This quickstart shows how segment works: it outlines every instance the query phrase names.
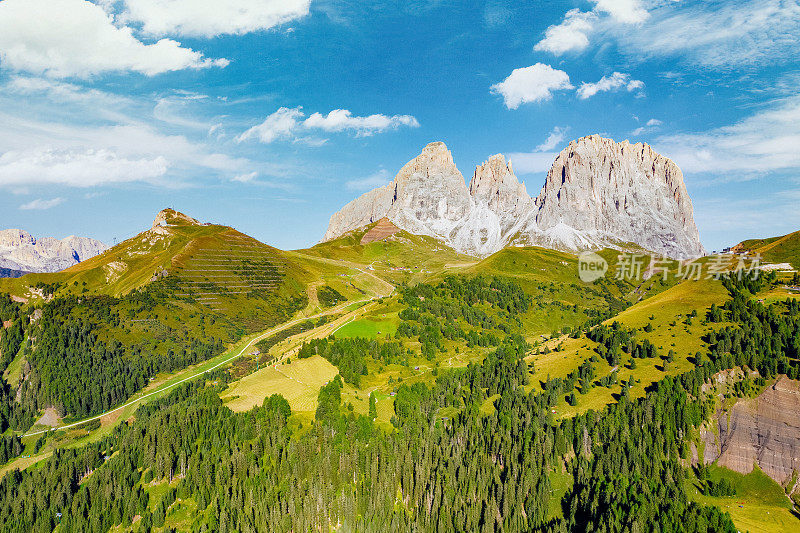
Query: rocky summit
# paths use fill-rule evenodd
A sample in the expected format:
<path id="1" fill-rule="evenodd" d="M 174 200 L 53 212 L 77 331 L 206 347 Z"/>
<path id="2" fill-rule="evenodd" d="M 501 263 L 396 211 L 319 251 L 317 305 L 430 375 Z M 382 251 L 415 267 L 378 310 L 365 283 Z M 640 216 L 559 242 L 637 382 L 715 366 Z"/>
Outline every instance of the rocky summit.
<path id="1" fill-rule="evenodd" d="M 60 240 L 52 237 L 38 238 L 23 230 L 17 229 L 0 230 L 0 267 L 25 272 L 57 272 L 99 254 L 107 249 L 106 245 L 99 241 L 84 237 L 70 236 Z"/>
<path id="2" fill-rule="evenodd" d="M 641 143 L 617 142 L 594 135 L 574 140 L 557 156 L 538 197 L 532 198 L 513 172 L 512 164 L 499 153 L 476 167 L 468 188 L 444 142 L 427 144 L 420 155 L 405 165 L 390 184 L 366 193 L 346 205 L 332 216 L 323 242 L 384 218 L 410 233 L 436 237 L 460 252 L 483 257 L 509 246 L 535 245 L 573 252 L 604 247 L 622 248 L 635 245 L 669 257 L 683 259 L 696 257 L 705 254 L 693 217 L 693 208 L 680 170 L 675 163 Z"/>

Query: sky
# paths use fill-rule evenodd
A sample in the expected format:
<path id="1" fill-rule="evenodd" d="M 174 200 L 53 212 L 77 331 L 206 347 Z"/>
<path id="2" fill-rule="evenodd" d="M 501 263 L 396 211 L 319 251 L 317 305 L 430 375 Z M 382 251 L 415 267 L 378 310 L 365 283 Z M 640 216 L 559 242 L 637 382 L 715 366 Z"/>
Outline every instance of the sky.
<path id="1" fill-rule="evenodd" d="M 412 0 L 402 2 L 281 0 L 0 0 L 0 228 L 21 228 L 40 236 L 86 235 L 113 244 L 148 228 L 158 210 L 170 206 L 201 220 L 229 225 L 283 250 L 311 246 L 322 237 L 331 214 L 359 194 L 386 183 L 430 141 L 445 141 L 465 179 L 492 154 L 504 153 L 534 197 L 557 153 L 573 139 L 596 133 L 621 141 L 647 142 L 682 168 L 702 240 L 709 252 L 748 238 L 780 235 L 800 229 L 800 0 L 597 0 L 552 2 Z"/>

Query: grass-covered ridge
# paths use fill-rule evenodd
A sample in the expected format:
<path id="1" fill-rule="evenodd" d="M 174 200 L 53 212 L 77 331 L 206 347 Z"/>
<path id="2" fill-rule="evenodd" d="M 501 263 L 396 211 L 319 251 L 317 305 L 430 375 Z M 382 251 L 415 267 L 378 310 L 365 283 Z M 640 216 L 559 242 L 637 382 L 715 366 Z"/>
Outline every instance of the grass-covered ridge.
<path id="1" fill-rule="evenodd" d="M 152 228 L 91 259 L 60 273 L 30 275 L 0 282 L 5 328 L 0 336 L 3 379 L 0 389 L 0 429 L 26 430 L 45 408 L 52 408 L 67 421 L 101 413 L 119 404 L 147 385 L 158 373 L 170 373 L 216 356 L 241 337 L 287 321 L 298 314 L 317 312 L 310 304 L 309 295 L 321 296 L 319 305 L 329 308 L 350 298 L 359 299 L 371 294 L 379 281 L 337 262 L 323 264 L 267 246 L 229 227 L 204 224 L 167 209 L 158 216 Z M 320 286 L 321 292 L 312 292 L 310 286 Z"/>
<path id="2" fill-rule="evenodd" d="M 733 247 L 733 251 L 740 252 L 749 252 L 753 254 L 760 254 L 763 260 L 772 263 L 789 263 L 796 269 L 800 269 L 800 230 L 783 236 L 760 239 L 752 239 L 743 241 Z"/>

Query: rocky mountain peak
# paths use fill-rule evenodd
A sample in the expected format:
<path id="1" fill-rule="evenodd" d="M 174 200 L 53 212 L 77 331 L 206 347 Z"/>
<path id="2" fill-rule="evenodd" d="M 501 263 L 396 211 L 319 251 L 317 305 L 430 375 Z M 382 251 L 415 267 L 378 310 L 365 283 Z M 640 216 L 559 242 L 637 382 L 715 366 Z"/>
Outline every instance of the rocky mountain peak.
<path id="1" fill-rule="evenodd" d="M 175 226 L 196 225 L 200 225 L 200 222 L 189 216 L 170 208 L 167 208 L 160 211 L 156 216 L 152 225 L 154 228 L 158 226 Z"/>
<path id="2" fill-rule="evenodd" d="M 36 238 L 26 231 L 19 229 L 9 229 L 5 230 L 0 230 L 0 247 L 15 247 L 27 245 L 35 245 L 36 241 Z"/>
<path id="3" fill-rule="evenodd" d="M 494 155 L 476 168 L 468 188 L 444 142 L 430 143 L 400 170 L 392 183 L 364 194 L 333 215 L 323 240 L 329 240 L 384 218 L 410 233 L 435 236 L 462 253 L 480 256 L 489 255 L 509 245 L 538 245 L 569 251 L 623 246 L 633 243 L 655 252 L 681 259 L 703 255 L 704 251 L 693 218 L 693 209 L 679 167 L 642 143 L 618 142 L 592 134 L 571 142 L 557 157 L 537 198 L 532 199 L 502 154 Z"/>
<path id="4" fill-rule="evenodd" d="M 699 234 L 693 219 L 693 207 L 684 183 L 682 173 L 675 163 L 657 153 L 648 145 L 640 143 L 632 145 L 626 141 L 619 142 L 593 135 L 573 141 L 560 152 L 547 175 L 544 186 L 536 202 L 539 209 L 536 220 L 539 227 L 544 230 L 562 223 L 582 232 L 586 232 L 604 241 L 615 238 L 623 242 L 634 242 L 647 249 L 663 253 L 672 257 L 695 257 L 706 253 L 699 241 Z"/>
<path id="5" fill-rule="evenodd" d="M 423 180 L 429 181 L 436 180 L 450 182 L 457 185 L 459 181 L 463 184 L 463 177 L 454 163 L 451 153 L 443 142 L 432 142 L 425 146 L 419 155 L 404 165 L 398 173 L 394 181 L 396 185 L 402 188 L 408 182 Z"/>
<path id="6" fill-rule="evenodd" d="M 469 193 L 476 202 L 486 203 L 493 212 L 499 214 L 512 212 L 516 213 L 527 207 L 531 200 L 524 184 L 520 182 L 514 174 L 510 160 L 507 164 L 505 158 L 501 153 L 492 156 L 482 164 L 476 167 L 469 188 Z"/>
<path id="7" fill-rule="evenodd" d="M 82 261 L 90 258 L 106 250 L 107 246 L 99 241 L 84 237 L 70 236 L 60 240 L 52 237 L 37 238 L 26 231 L 18 229 L 0 230 L 0 267 L 25 272 L 54 272 L 62 270 Z"/>

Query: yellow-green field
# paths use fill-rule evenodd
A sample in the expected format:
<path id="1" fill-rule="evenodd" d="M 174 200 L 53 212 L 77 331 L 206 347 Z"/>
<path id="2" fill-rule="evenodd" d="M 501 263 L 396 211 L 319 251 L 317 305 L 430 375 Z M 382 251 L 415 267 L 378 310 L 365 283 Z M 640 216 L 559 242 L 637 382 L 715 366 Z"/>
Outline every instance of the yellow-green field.
<path id="1" fill-rule="evenodd" d="M 730 514 L 734 523 L 740 531 L 747 531 L 751 533 L 779 533 L 800 531 L 800 519 L 791 511 L 792 505 L 782 488 L 756 466 L 752 472 L 746 475 L 735 472 L 725 468 L 709 465 L 710 477 L 714 480 L 725 478 L 733 483 L 736 488 L 736 495 L 731 497 L 718 497 L 704 496 L 701 491 L 699 482 L 694 478 L 687 480 L 687 492 L 690 498 L 704 504 L 713 505 Z"/>
<path id="2" fill-rule="evenodd" d="M 399 321 L 395 313 L 395 316 L 384 315 L 384 319 L 372 316 L 351 321 L 341 327 L 335 331 L 335 336 L 341 338 L 351 338 L 356 337 L 373 338 L 384 337 L 388 335 L 392 336 L 396 333 Z"/>
<path id="3" fill-rule="evenodd" d="M 317 355 L 306 359 L 294 359 L 291 363 L 263 368 L 233 383 L 221 396 L 226 405 L 235 411 L 246 411 L 263 402 L 264 398 L 273 394 L 279 394 L 285 397 L 293 411 L 315 411 L 320 387 L 331 380 L 338 374 L 338 370 L 326 360 Z"/>

